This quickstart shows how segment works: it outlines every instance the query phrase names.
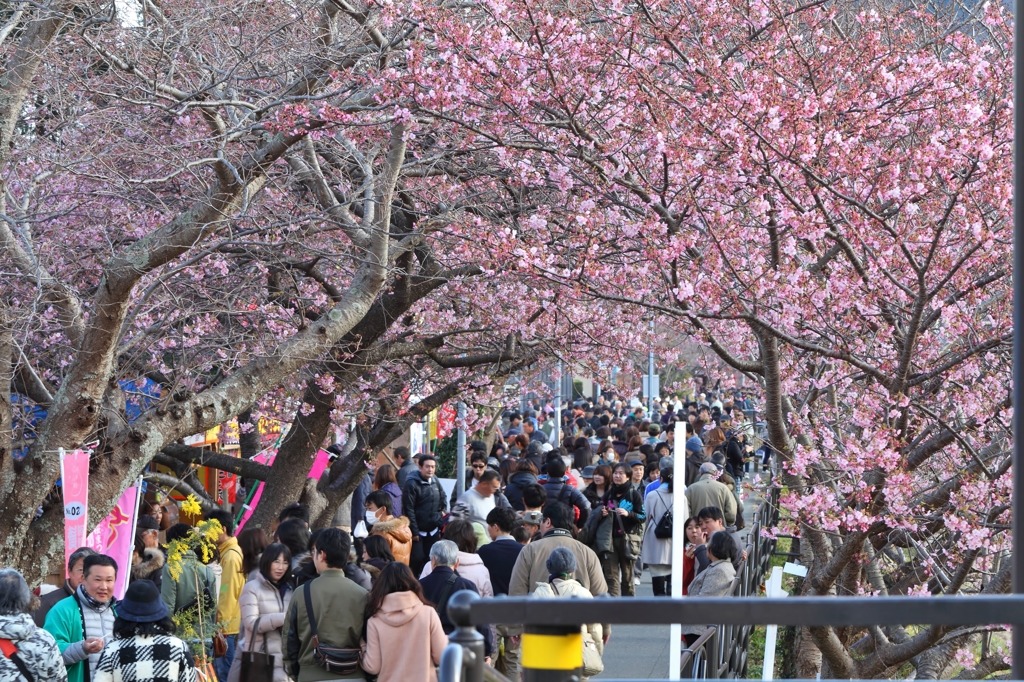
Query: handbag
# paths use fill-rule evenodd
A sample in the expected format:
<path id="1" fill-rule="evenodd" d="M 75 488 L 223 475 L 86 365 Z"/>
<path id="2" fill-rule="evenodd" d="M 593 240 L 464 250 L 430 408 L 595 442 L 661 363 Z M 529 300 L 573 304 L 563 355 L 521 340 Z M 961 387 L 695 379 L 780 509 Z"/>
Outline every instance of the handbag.
<path id="1" fill-rule="evenodd" d="M 212 640 L 212 644 L 213 656 L 216 658 L 220 658 L 226 656 L 228 647 L 225 636 L 220 631 L 214 633 Z"/>
<path id="2" fill-rule="evenodd" d="M 639 546 L 641 541 L 639 536 L 627 534 L 624 529 L 624 524 L 620 515 L 613 512 L 614 519 L 623 535 L 623 546 L 625 558 L 629 561 L 635 561 L 639 556 Z"/>
<path id="3" fill-rule="evenodd" d="M 669 508 L 662 515 L 653 531 L 656 538 L 661 539 L 671 539 L 673 532 L 673 513 L 671 508 Z"/>
<path id="4" fill-rule="evenodd" d="M 241 670 L 240 679 L 250 682 L 273 682 L 276 663 L 274 655 L 266 653 L 266 633 L 262 633 L 263 639 L 263 646 L 260 652 L 254 651 L 256 634 L 259 630 L 260 617 L 256 619 L 252 632 L 252 642 L 248 650 L 241 653 Z"/>
<path id="5" fill-rule="evenodd" d="M 314 656 L 318 664 L 326 671 L 339 675 L 352 675 L 360 670 L 359 661 L 361 650 L 357 648 L 344 648 L 321 644 L 318 637 L 316 623 L 313 613 L 312 602 L 310 594 L 310 583 L 305 583 L 304 588 L 304 599 L 314 647 Z"/>
<path id="6" fill-rule="evenodd" d="M 588 632 L 583 634 L 583 660 L 582 673 L 584 677 L 592 677 L 604 672 L 604 665 L 601 655 L 598 651 L 596 643 L 592 635 Z"/>

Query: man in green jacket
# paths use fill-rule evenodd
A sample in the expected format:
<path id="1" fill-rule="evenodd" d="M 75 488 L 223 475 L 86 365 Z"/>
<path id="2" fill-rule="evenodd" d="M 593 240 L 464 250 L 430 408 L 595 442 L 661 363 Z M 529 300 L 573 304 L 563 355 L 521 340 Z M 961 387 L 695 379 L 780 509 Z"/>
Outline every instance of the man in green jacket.
<path id="1" fill-rule="evenodd" d="M 117 565 L 113 559 L 104 555 L 95 554 L 83 558 L 83 580 L 73 595 L 57 603 L 47 614 L 44 627 L 55 639 L 67 669 L 69 682 L 87 682 L 98 664 L 101 652 L 106 642 L 112 639 L 113 626 L 116 615 L 114 593 Z"/>
<path id="2" fill-rule="evenodd" d="M 202 563 L 192 550 L 183 551 L 173 570 L 178 573 L 177 578 L 173 575 L 171 561 L 164 564 L 161 581 L 161 598 L 172 617 L 177 620 L 176 636 L 189 641 L 201 640 L 208 643 L 211 639 L 216 621 L 216 600 L 215 577 L 212 569 Z M 167 531 L 167 541 L 186 540 L 193 531 L 192 527 L 183 522 L 171 526 Z"/>
<path id="3" fill-rule="evenodd" d="M 346 649 L 358 649 L 363 625 L 363 617 L 369 592 L 344 576 L 344 568 L 349 558 L 351 539 L 345 531 L 328 527 L 318 534 L 311 554 L 319 577 L 301 587 L 294 593 L 285 623 L 285 645 L 284 658 L 285 668 L 291 677 L 299 682 L 313 682 L 342 679 L 364 679 L 364 674 L 359 668 L 351 675 L 340 675 L 326 671 L 316 662 L 309 614 L 306 607 L 305 591 L 309 590 L 310 602 L 313 606 L 312 620 L 316 625 L 316 633 L 321 644 Z"/>

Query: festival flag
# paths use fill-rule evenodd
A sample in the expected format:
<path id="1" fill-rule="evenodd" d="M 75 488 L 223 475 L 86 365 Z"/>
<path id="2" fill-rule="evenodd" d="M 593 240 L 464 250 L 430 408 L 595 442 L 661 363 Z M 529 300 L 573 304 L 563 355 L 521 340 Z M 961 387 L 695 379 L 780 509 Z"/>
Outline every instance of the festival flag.
<path id="1" fill-rule="evenodd" d="M 252 515 L 261 498 L 265 483 L 261 481 L 250 494 L 249 498 L 243 506 L 241 514 L 236 526 L 236 535 L 242 530 Z M 320 448 L 311 467 L 308 478 L 318 479 L 328 467 L 330 453 Z M 277 454 L 277 449 L 273 448 L 264 451 L 252 457 L 252 461 L 271 466 Z"/>
<path id="2" fill-rule="evenodd" d="M 114 559 L 118 567 L 114 596 L 118 599 L 122 599 L 128 585 L 141 488 L 139 484 L 126 489 L 111 512 L 94 530 L 87 538 L 86 545 L 98 552 Z"/>
<path id="3" fill-rule="evenodd" d="M 73 552 L 86 544 L 88 507 L 89 451 L 76 450 L 70 453 L 61 452 L 61 484 L 64 502 L 65 532 L 65 568 Z"/>

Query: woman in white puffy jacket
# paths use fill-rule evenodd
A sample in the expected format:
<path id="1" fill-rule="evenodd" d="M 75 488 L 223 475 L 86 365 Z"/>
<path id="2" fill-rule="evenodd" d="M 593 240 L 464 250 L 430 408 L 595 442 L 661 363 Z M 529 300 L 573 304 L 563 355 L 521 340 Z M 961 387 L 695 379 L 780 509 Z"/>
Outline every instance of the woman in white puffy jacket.
<path id="1" fill-rule="evenodd" d="M 538 582 L 532 595 L 539 598 L 572 598 L 593 599 L 593 594 L 573 577 L 578 567 L 575 556 L 568 547 L 557 547 L 548 557 L 546 567 L 550 575 L 548 582 Z M 596 675 L 603 671 L 601 659 L 603 655 L 603 628 L 600 623 L 582 625 L 584 656 L 584 680 L 590 675 Z"/>
<path id="2" fill-rule="evenodd" d="M 273 542 L 261 554 L 258 573 L 246 582 L 239 598 L 242 631 L 228 677 L 228 682 L 240 682 L 242 655 L 245 651 L 265 652 L 275 657 L 274 682 L 288 682 L 288 677 L 284 669 L 282 633 L 286 615 L 292 597 L 291 576 L 291 553 L 285 545 Z"/>

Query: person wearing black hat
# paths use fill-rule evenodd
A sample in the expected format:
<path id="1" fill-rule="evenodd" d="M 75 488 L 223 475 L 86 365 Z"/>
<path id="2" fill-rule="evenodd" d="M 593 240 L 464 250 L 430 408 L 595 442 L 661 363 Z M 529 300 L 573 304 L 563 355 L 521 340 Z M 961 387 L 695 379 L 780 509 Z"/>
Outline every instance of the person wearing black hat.
<path id="1" fill-rule="evenodd" d="M 157 588 L 150 580 L 137 580 L 129 586 L 122 601 L 118 605 L 117 615 L 113 627 L 113 640 L 104 647 L 91 682 L 115 682 L 141 680 L 152 682 L 195 682 L 197 677 L 192 654 L 185 643 L 172 635 L 174 624 Z"/>

